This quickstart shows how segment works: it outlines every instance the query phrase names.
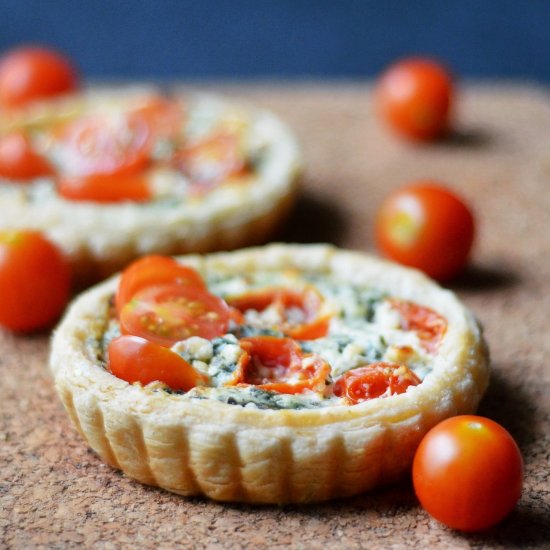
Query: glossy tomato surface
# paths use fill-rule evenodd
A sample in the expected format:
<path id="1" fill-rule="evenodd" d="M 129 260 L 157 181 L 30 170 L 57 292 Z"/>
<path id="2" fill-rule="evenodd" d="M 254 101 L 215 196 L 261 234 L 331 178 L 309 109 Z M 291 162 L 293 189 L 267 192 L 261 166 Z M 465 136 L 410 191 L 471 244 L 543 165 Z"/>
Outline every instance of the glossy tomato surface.
<path id="1" fill-rule="evenodd" d="M 521 495 L 523 476 L 523 461 L 519 450 L 514 440 L 502 426 L 487 418 L 471 415 L 465 415 L 448 419 L 435 426 L 423 439 L 416 453 L 413 464 L 413 480 L 415 491 L 420 502 L 429 514 L 451 528 L 467 531 L 476 531 L 488 528 L 499 522 L 513 509 Z"/>
<path id="2" fill-rule="evenodd" d="M 0 138 L 0 177 L 23 182 L 30 180 L 37 177 L 49 175 L 53 173 L 53 169 L 46 159 L 40 155 L 34 150 L 28 137 L 22 132 L 16 131 L 5 135 Z"/>
<path id="3" fill-rule="evenodd" d="M 68 264 L 59 249 L 38 232 L 32 231 L 1 231 L 0 236 L 0 324 L 9 329 L 17 331 L 30 331 L 48 327 L 60 316 L 68 300 L 70 291 L 70 272 Z"/>
<path id="4" fill-rule="evenodd" d="M 18 107 L 33 101 L 52 97 L 57 95 L 71 92 L 78 87 L 78 81 L 75 70 L 69 60 L 63 55 L 50 49 L 38 47 L 25 47 L 10 51 L 0 59 L 0 103 L 6 107 Z"/>
<path id="5" fill-rule="evenodd" d="M 375 223 L 375 237 L 378 249 L 387 258 L 405 265 L 419 269 L 435 279 L 442 281 L 448 280 L 458 275 L 464 269 L 469 257 L 475 236 L 475 223 L 471 209 L 459 196 L 438 182 L 430 181 L 421 181 L 396 190 L 385 199 L 378 210 Z"/>
<path id="6" fill-rule="evenodd" d="M 120 336 L 111 342 L 108 349 L 108 368 L 116 376 L 130 383 L 139 382 L 144 385 L 157 381 L 163 382 L 172 389 L 187 391 L 206 380 L 204 376 L 196 370 L 180 356 L 174 352 L 157 344 L 135 336 Z"/>
<path id="7" fill-rule="evenodd" d="M 380 78 L 376 92 L 376 98 L 378 109 L 382 117 L 395 132 L 407 138 L 415 140 L 432 140 L 439 137 L 447 132 L 454 91 L 452 79 L 447 70 L 439 63 L 432 60 L 420 58 L 413 58 L 400 61 L 391 66 Z"/>

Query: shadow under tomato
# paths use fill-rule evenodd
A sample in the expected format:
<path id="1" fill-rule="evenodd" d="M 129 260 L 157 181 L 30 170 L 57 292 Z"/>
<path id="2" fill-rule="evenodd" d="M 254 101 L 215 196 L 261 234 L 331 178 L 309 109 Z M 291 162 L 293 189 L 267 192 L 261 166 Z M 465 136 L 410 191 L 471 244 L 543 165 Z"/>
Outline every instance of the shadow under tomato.
<path id="1" fill-rule="evenodd" d="M 285 225 L 275 237 L 283 242 L 306 243 L 329 243 L 341 246 L 345 239 L 347 229 L 345 213 L 337 204 L 310 192 L 306 192 L 300 195 Z"/>
<path id="2" fill-rule="evenodd" d="M 479 128 L 460 128 L 452 131 L 443 139 L 441 141 L 436 143 L 442 146 L 450 146 L 458 148 L 466 148 L 477 149 L 486 148 L 492 144 L 493 140 L 493 136 L 483 129 Z"/>
<path id="3" fill-rule="evenodd" d="M 478 265 L 474 264 L 467 267 L 462 274 L 445 285 L 452 290 L 457 291 L 484 292 L 495 290 L 500 290 L 515 286 L 521 282 L 519 275 L 506 265 Z"/>

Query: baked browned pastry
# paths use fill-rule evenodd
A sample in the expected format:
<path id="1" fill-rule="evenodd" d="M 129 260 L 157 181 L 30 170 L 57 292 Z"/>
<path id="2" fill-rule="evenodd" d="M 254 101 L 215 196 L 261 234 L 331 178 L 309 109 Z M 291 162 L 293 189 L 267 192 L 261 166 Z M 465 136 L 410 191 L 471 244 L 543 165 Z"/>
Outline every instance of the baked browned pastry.
<path id="1" fill-rule="evenodd" d="M 409 469 L 416 448 L 425 432 L 445 417 L 475 411 L 488 383 L 488 353 L 479 324 L 450 291 L 443 289 L 420 273 L 358 252 L 340 250 L 326 245 L 272 245 L 226 253 L 182 257 L 177 260 L 198 270 L 211 291 L 241 313 L 215 338 L 188 337 L 170 348 L 200 373 L 200 383 L 187 391 L 175 390 L 158 381 L 144 385 L 119 379 L 110 372 L 108 349 L 120 330 L 112 302 L 119 280 L 116 276 L 81 295 L 72 305 L 53 337 L 51 363 L 57 390 L 75 426 L 104 461 L 138 480 L 183 495 L 205 495 L 216 500 L 273 503 L 319 501 L 356 494 L 401 478 Z M 252 350 L 259 341 L 286 345 L 299 360 L 298 370 L 292 372 L 282 351 L 274 360 Z M 310 296 L 304 301 L 294 297 L 281 308 L 281 296 Z M 384 373 L 382 383 L 379 377 L 369 378 L 375 371 Z"/>
<path id="2" fill-rule="evenodd" d="M 41 230 L 64 250 L 73 264 L 76 279 L 83 284 L 102 278 L 120 269 L 134 257 L 153 252 L 171 254 L 225 250 L 264 242 L 285 218 L 294 200 L 300 163 L 299 151 L 292 133 L 276 116 L 262 109 L 203 94 L 163 94 L 153 87 L 94 88 L 74 95 L 32 104 L 23 110 L 1 113 L 0 140 L 8 137 L 21 145 L 22 139 L 40 161 L 29 173 L 0 177 L 0 228 L 29 228 Z"/>

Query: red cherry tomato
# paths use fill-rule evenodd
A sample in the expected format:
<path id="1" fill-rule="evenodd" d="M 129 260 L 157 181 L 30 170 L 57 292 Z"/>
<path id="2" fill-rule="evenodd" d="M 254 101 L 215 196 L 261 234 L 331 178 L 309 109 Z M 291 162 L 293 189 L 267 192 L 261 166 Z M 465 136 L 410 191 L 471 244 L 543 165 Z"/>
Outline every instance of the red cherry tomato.
<path id="1" fill-rule="evenodd" d="M 383 255 L 402 264 L 420 269 L 433 278 L 443 281 L 453 278 L 463 270 L 470 254 L 475 232 L 474 219 L 471 211 L 461 198 L 436 182 L 428 181 L 421 181 L 399 189 L 390 194 L 380 207 L 377 214 L 375 225 L 375 235 L 378 248 Z"/>
<path id="2" fill-rule="evenodd" d="M 494 421 L 478 416 L 466 415 L 448 419 L 435 426 L 423 439 L 416 453 L 413 464 L 413 481 L 415 490 L 420 502 L 429 514 L 451 528 L 467 531 L 477 531 L 491 527 L 503 519 L 514 507 L 521 495 L 523 475 L 523 460 L 515 441 L 505 429 Z"/>
<path id="3" fill-rule="evenodd" d="M 280 338 L 268 336 L 257 336 L 259 337 L 241 338 L 240 345 L 245 352 L 240 362 L 231 385 L 253 385 L 261 389 L 280 393 L 297 394 L 307 391 L 313 391 L 321 393 L 326 389 L 326 381 L 330 374 L 330 366 L 321 357 L 314 355 L 304 355 L 296 342 L 289 338 Z"/>
<path id="4" fill-rule="evenodd" d="M 27 181 L 37 177 L 49 175 L 53 173 L 53 169 L 45 158 L 35 152 L 28 138 L 24 133 L 16 131 L 6 135 L 0 138 L 0 177 L 11 179 L 17 181 Z"/>
<path id="5" fill-rule="evenodd" d="M 376 98 L 379 110 L 385 121 L 398 133 L 405 137 L 416 140 L 432 140 L 447 132 L 450 109 L 453 97 L 453 83 L 450 75 L 439 63 L 426 59 L 406 59 L 391 66 L 381 77 L 376 92 Z"/>
<path id="6" fill-rule="evenodd" d="M 194 336 L 198 336 L 208 339 L 212 339 L 226 333 L 231 315 L 229 307 L 223 300 L 201 289 L 178 284 L 165 284 L 165 285 L 149 287 L 137 292 L 133 297 L 122 309 L 120 316 L 120 327 L 123 334 L 139 336 L 166 347 L 170 347 L 178 341 Z"/>
<path id="7" fill-rule="evenodd" d="M 18 107 L 33 101 L 71 92 L 77 88 L 78 84 L 75 70 L 66 57 L 50 49 L 35 47 L 26 47 L 7 52 L 0 61 L 0 103 L 7 107 Z"/>
<path id="8" fill-rule="evenodd" d="M 274 310 L 279 321 L 274 328 L 281 330 L 285 334 L 299 340 L 309 340 L 324 337 L 328 331 L 330 318 L 326 315 L 321 315 L 322 297 L 318 292 L 308 289 L 297 291 L 286 288 L 269 288 L 248 292 L 242 295 L 231 297 L 227 302 L 243 314 L 249 310 L 263 311 L 270 307 Z"/>
<path id="9" fill-rule="evenodd" d="M 391 306 L 400 313 L 401 319 L 401 329 L 408 331 L 415 331 L 423 346 L 430 352 L 435 352 L 444 336 L 447 329 L 447 323 L 446 319 L 431 309 L 414 303 L 393 298 L 390 301 Z"/>
<path id="10" fill-rule="evenodd" d="M 62 177 L 57 183 L 57 189 L 60 196 L 71 201 L 82 201 L 102 203 L 135 202 L 145 202 L 151 200 L 152 194 L 148 179 L 144 174 L 136 174 L 119 175 L 105 174 L 96 174 L 79 177 Z"/>
<path id="11" fill-rule="evenodd" d="M 150 255 L 141 258 L 130 264 L 122 273 L 115 299 L 116 308 L 119 314 L 124 306 L 130 301 L 137 292 L 149 287 L 173 283 L 206 291 L 205 283 L 198 272 L 190 267 L 182 265 L 172 258 L 164 256 Z"/>
<path id="12" fill-rule="evenodd" d="M 197 371 L 178 354 L 157 344 L 135 336 L 120 336 L 111 342 L 108 349 L 108 369 L 116 376 L 130 383 L 139 382 L 143 385 L 156 381 L 162 382 L 174 390 L 188 391 L 197 385 L 206 381 L 206 377 Z"/>
<path id="13" fill-rule="evenodd" d="M 384 362 L 377 362 L 348 371 L 335 382 L 334 389 L 335 396 L 347 398 L 352 405 L 374 398 L 385 397 L 396 394 L 404 393 L 408 387 L 420 384 L 420 379 L 407 366 Z"/>
<path id="14" fill-rule="evenodd" d="M 9 329 L 17 331 L 30 331 L 47 327 L 57 320 L 68 300 L 70 291 L 70 272 L 68 264 L 59 249 L 37 231 L 0 231 L 0 324 Z"/>
<path id="15" fill-rule="evenodd" d="M 152 131 L 147 119 L 137 113 L 127 113 L 116 116 L 90 116 L 78 119 L 70 123 L 63 131 L 62 138 L 65 146 L 61 160 L 65 172 L 71 176 L 110 175 L 118 176 L 135 174 L 146 168 L 149 162 L 152 143 Z"/>
<path id="16" fill-rule="evenodd" d="M 156 136 L 165 137 L 173 139 L 177 137 L 181 130 L 183 125 L 184 112 L 182 107 L 179 102 L 170 99 L 159 95 L 154 95 L 149 98 L 141 105 L 132 111 L 136 115 L 145 119 Z"/>

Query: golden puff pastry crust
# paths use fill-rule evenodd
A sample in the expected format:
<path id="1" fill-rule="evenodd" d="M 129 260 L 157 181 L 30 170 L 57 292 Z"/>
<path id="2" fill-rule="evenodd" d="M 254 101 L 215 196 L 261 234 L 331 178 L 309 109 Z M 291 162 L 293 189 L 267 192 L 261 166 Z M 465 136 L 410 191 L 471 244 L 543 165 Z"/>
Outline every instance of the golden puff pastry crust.
<path id="1" fill-rule="evenodd" d="M 141 482 L 184 495 L 205 495 L 216 500 L 261 503 L 281 503 L 319 501 L 354 495 L 401 478 L 410 467 L 416 447 L 427 430 L 446 417 L 475 411 L 488 383 L 488 353 L 479 324 L 450 291 L 444 290 L 420 273 L 358 252 L 347 251 L 324 245 L 275 245 L 226 253 L 182 257 L 178 260 L 199 270 L 203 274 L 292 269 L 332 276 L 343 284 L 367 285 L 435 310 L 448 321 L 447 332 L 433 360 L 432 370 L 419 385 L 407 389 L 406 393 L 368 400 L 356 405 L 310 409 L 270 410 L 232 405 L 208 399 L 182 399 L 180 395 L 160 391 L 154 386 L 132 385 L 112 375 L 87 354 L 86 339 L 100 330 L 118 280 L 114 277 L 81 295 L 72 305 L 52 338 L 51 366 L 58 392 L 75 426 L 104 461 Z"/>
<path id="2" fill-rule="evenodd" d="M 156 200 L 144 203 L 133 202 L 101 203 L 67 200 L 55 193 L 55 184 L 47 178 L 38 179 L 29 186 L 0 178 L 0 228 L 29 228 L 41 230 L 64 250 L 72 264 L 77 284 L 81 286 L 97 281 L 119 270 L 135 257 L 150 253 L 170 254 L 199 253 L 249 246 L 265 242 L 284 221 L 295 200 L 301 164 L 299 147 L 290 129 L 275 115 L 263 109 L 204 94 L 171 95 L 182 104 L 188 120 L 192 119 L 191 133 L 201 124 L 214 125 L 218 114 L 225 124 L 246 125 L 246 147 L 260 151 L 262 161 L 255 164 L 253 172 L 246 183 L 221 185 L 193 200 Z M 80 116 L 98 113 L 115 113 L 129 106 L 139 106 L 142 99 L 160 94 L 158 90 L 146 85 L 114 88 L 93 88 L 75 96 L 64 97 L 56 101 L 35 104 L 22 113 L 6 114 L 0 120 L 0 136 L 19 129 L 25 129 L 37 135 L 34 140 L 40 146 L 48 143 L 48 130 Z M 177 177 L 168 170 L 158 170 L 154 164 L 150 171 L 157 190 L 165 191 Z"/>

